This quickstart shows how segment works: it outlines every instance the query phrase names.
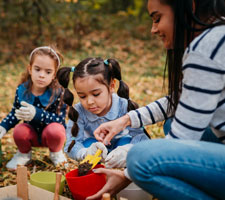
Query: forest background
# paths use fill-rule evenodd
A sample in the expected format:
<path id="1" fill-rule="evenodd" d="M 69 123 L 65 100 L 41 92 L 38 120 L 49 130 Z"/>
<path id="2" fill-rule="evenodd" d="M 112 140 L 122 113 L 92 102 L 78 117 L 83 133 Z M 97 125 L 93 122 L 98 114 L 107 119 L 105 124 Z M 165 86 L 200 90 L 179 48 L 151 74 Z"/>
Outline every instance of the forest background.
<path id="1" fill-rule="evenodd" d="M 115 58 L 119 61 L 122 71 L 123 79 L 129 86 L 131 99 L 143 106 L 159 98 L 165 94 L 166 82 L 163 81 L 165 60 L 166 54 L 163 49 L 162 42 L 150 34 L 151 20 L 146 9 L 147 0 L 0 0 L 0 97 L 0 120 L 4 119 L 12 107 L 16 88 L 19 83 L 21 75 L 26 69 L 28 62 L 30 53 L 36 46 L 55 45 L 65 57 L 62 66 L 70 66 L 78 64 L 83 59 L 89 57 Z M 2 166 L 0 169 L 0 187 L 15 184 L 15 172 L 8 172 L 4 165 L 11 159 L 16 150 L 12 135 L 12 129 L 1 139 L 2 147 Z M 47 158 L 48 153 L 45 148 L 34 148 L 34 160 L 28 167 L 30 171 L 39 170 L 44 170 L 63 171 L 64 173 L 69 169 L 59 168 L 55 168 Z M 152 138 L 163 137 L 163 132 L 162 123 L 146 127 Z M 71 165 L 75 166 L 74 162 L 70 161 Z"/>

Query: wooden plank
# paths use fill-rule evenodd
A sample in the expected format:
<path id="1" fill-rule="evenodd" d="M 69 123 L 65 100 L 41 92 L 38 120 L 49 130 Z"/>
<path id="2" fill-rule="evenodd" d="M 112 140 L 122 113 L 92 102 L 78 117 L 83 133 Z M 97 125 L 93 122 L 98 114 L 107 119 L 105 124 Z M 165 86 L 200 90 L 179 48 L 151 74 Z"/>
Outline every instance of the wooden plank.
<path id="1" fill-rule="evenodd" d="M 102 195 L 102 199 L 105 200 L 111 200 L 111 197 L 109 193 L 105 193 Z"/>
<path id="2" fill-rule="evenodd" d="M 54 199 L 54 193 L 32 185 L 29 185 L 29 196 L 31 200 L 50 200 Z M 59 198 L 59 200 L 72 200 L 68 198 L 60 195 Z"/>
<path id="3" fill-rule="evenodd" d="M 16 185 L 13 185 L 9 186 L 0 188 L 0 199 L 6 198 L 9 197 L 17 197 L 17 187 Z"/>
<path id="4" fill-rule="evenodd" d="M 28 184 L 28 189 L 29 199 L 34 200 L 50 200 L 54 198 L 54 193 L 48 191 L 38 187 L 34 186 L 30 184 Z M 10 197 L 17 197 L 17 187 L 16 185 L 13 185 L 9 186 L 0 188 L 0 199 Z M 60 195 L 59 198 L 59 200 L 72 200 L 68 198 Z"/>
<path id="5" fill-rule="evenodd" d="M 58 172 L 57 174 L 56 172 L 56 182 L 55 187 L 54 200 L 59 200 L 59 192 L 61 180 L 62 174 Z"/>
<path id="6" fill-rule="evenodd" d="M 23 199 L 24 200 L 28 200 L 28 189 L 27 168 L 24 166 L 18 166 L 17 169 L 17 196 Z"/>

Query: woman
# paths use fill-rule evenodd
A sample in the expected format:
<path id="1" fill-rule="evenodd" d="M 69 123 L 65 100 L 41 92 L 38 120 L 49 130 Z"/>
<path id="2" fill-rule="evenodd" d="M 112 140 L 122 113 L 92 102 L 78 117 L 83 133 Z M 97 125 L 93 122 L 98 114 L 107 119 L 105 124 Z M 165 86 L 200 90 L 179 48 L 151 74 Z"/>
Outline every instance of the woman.
<path id="1" fill-rule="evenodd" d="M 223 16 L 225 16 L 225 4 L 224 0 L 148 0 L 148 10 L 153 22 L 151 33 L 158 35 L 163 41 L 168 53 L 167 58 L 169 87 L 168 89 L 169 95 L 135 111 L 131 111 L 124 116 L 114 121 L 101 125 L 94 133 L 97 139 L 105 144 L 109 143 L 112 137 L 127 126 L 135 128 L 154 123 L 172 117 L 171 129 L 165 139 L 160 139 L 143 142 L 134 146 L 129 152 L 127 158 L 127 169 L 123 171 L 100 169 L 95 170 L 96 173 L 105 173 L 108 177 L 107 183 L 99 192 L 88 199 L 94 199 L 101 196 L 105 192 L 115 193 L 127 186 L 132 180 L 140 187 L 157 198 L 162 199 L 224 199 L 225 195 L 224 187 L 225 181 L 225 146 L 221 144 L 225 142 L 225 122 L 224 118 L 225 110 L 225 21 Z M 211 127 L 211 132 L 219 138 L 221 143 L 216 143 L 200 141 L 207 127 Z"/>

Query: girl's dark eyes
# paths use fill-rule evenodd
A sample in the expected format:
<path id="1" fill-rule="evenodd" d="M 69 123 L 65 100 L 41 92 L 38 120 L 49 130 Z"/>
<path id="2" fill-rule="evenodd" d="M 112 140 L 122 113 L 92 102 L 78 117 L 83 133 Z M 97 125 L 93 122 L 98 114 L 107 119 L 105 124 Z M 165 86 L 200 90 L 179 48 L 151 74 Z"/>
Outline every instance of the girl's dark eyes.
<path id="1" fill-rule="evenodd" d="M 96 93 L 98 94 L 93 94 L 94 97 L 95 95 L 95 97 L 100 95 L 100 93 Z"/>

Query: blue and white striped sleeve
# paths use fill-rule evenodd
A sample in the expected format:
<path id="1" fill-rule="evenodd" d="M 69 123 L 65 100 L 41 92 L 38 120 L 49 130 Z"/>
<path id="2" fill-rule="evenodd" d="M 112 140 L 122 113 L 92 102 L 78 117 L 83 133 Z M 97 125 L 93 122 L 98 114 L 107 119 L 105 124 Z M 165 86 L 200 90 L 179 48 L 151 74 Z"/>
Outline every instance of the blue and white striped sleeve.
<path id="1" fill-rule="evenodd" d="M 217 107 L 220 100 L 221 94 L 224 88 L 225 78 L 225 71 L 222 65 L 210 57 L 206 57 L 197 52 L 190 52 L 184 64 L 183 69 L 183 73 L 182 92 L 178 106 L 175 115 L 174 119 L 171 125 L 171 129 L 170 133 L 165 138 L 172 138 L 189 139 L 200 140 L 201 137 L 205 129 L 209 126 Z"/>
<path id="2" fill-rule="evenodd" d="M 146 125 L 150 125 L 164 120 L 171 116 L 171 114 L 167 113 L 168 101 L 168 97 L 163 97 L 158 100 L 154 102 L 153 102 L 148 105 L 144 107 L 138 108 L 140 109 L 130 111 L 128 114 L 130 118 L 131 122 L 131 127 L 134 128 L 138 128 Z"/>

